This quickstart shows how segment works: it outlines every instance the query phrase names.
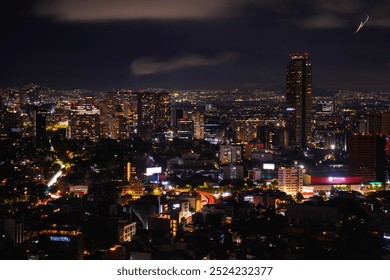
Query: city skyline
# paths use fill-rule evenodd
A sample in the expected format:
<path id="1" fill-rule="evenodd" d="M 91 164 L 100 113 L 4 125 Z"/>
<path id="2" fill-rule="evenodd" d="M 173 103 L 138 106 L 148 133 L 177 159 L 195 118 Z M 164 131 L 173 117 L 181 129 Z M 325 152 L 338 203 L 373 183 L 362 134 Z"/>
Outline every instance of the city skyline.
<path id="1" fill-rule="evenodd" d="M 9 260 L 331 260 L 390 260 L 390 37 L 390 0 L 361 1 L 273 0 L 14 0 L 0 9 L 0 155 L 0 259 Z M 127 275 L 123 266 L 118 275 Z"/>
<path id="2" fill-rule="evenodd" d="M 367 3 L 355 0 L 344 1 L 339 5 L 334 1 L 327 2 L 302 0 L 280 5 L 279 1 L 263 1 L 245 0 L 237 1 L 219 0 L 212 3 L 205 1 L 181 1 L 171 0 L 162 2 L 150 0 L 146 1 L 110 1 L 110 6 L 104 1 L 59 1 L 49 6 L 47 1 L 19 1 L 3 8 L 0 48 L 3 63 L 0 69 L 0 86 L 10 86 L 34 83 L 56 88 L 85 88 L 107 90 L 114 88 L 142 88 L 157 87 L 183 89 L 196 88 L 260 88 L 285 90 L 284 66 L 290 52 L 309 52 L 316 67 L 313 83 L 313 96 L 317 89 L 352 89 L 370 91 L 388 91 L 390 83 L 389 72 L 390 56 L 387 51 L 390 45 L 389 35 L 390 23 L 386 17 L 386 12 L 390 7 L 390 1 L 378 1 Z M 368 14 L 369 19 L 357 34 L 353 34 Z"/>

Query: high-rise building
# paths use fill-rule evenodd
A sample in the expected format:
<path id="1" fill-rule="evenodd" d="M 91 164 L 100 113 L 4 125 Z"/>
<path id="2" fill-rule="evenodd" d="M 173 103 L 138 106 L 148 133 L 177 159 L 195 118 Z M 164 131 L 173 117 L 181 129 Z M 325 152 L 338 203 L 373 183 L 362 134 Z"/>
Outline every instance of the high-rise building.
<path id="1" fill-rule="evenodd" d="M 15 111 L 6 111 L 3 116 L 2 125 L 4 129 L 6 132 L 10 132 L 14 129 L 17 129 L 22 127 L 22 119 L 20 115 Z"/>
<path id="2" fill-rule="evenodd" d="M 376 137 L 372 135 L 366 135 L 352 134 L 348 136 L 347 143 L 347 151 L 349 159 L 349 164 L 350 170 L 352 174 L 357 176 L 361 176 L 364 181 L 374 181 L 376 176 L 375 173 L 376 149 Z"/>
<path id="3" fill-rule="evenodd" d="M 385 136 L 376 135 L 350 134 L 347 139 L 347 150 L 349 161 L 349 168 L 352 175 L 361 176 L 363 181 L 385 181 L 386 165 L 387 160 L 385 151 L 387 142 Z"/>
<path id="4" fill-rule="evenodd" d="M 138 94 L 138 127 L 141 137 L 145 139 L 149 139 L 154 135 L 152 134 L 162 133 L 167 130 L 170 124 L 170 97 L 169 93 L 165 92 L 142 92 Z"/>
<path id="5" fill-rule="evenodd" d="M 263 121 L 259 119 L 249 119 L 245 120 L 235 120 L 233 123 L 233 128 L 237 141 L 244 142 L 249 142 L 255 140 L 258 135 L 258 133 L 257 128 L 261 125 Z"/>
<path id="6" fill-rule="evenodd" d="M 223 180 L 243 179 L 244 177 L 244 167 L 242 164 L 230 163 L 229 164 L 225 164 L 221 166 L 222 176 Z"/>
<path id="7" fill-rule="evenodd" d="M 220 133 L 221 124 L 221 120 L 217 114 L 212 112 L 213 113 L 207 113 L 206 111 L 204 122 L 204 134 L 205 140 L 215 144 L 219 143 L 222 139 L 221 135 L 219 135 Z"/>
<path id="8" fill-rule="evenodd" d="M 177 128 L 177 137 L 181 139 L 187 139 L 192 140 L 194 136 L 194 123 L 192 120 L 186 119 L 181 119 L 178 121 Z"/>
<path id="9" fill-rule="evenodd" d="M 171 109 L 171 126 L 175 128 L 177 127 L 178 121 L 178 120 L 189 117 L 188 116 L 187 112 L 184 108 L 174 107 L 172 108 Z"/>
<path id="10" fill-rule="evenodd" d="M 242 156 L 243 158 L 242 151 L 242 146 L 238 144 L 226 144 L 224 145 L 220 145 L 219 158 L 221 164 L 242 162 Z"/>
<path id="11" fill-rule="evenodd" d="M 192 118 L 194 125 L 194 139 L 203 139 L 205 138 L 204 119 L 204 114 L 202 114 L 199 110 L 195 110 L 192 114 Z"/>
<path id="12" fill-rule="evenodd" d="M 73 106 L 70 111 L 69 122 L 69 126 L 67 132 L 67 137 L 71 139 L 89 139 L 93 141 L 97 141 L 100 136 L 100 110 L 96 107 L 92 105 L 80 105 L 78 106 Z"/>
<path id="13" fill-rule="evenodd" d="M 178 228 L 178 221 L 172 217 L 171 216 L 170 214 L 156 214 L 153 216 L 148 218 L 149 230 L 156 233 L 160 235 L 164 235 L 174 237 L 176 236 Z"/>
<path id="14" fill-rule="evenodd" d="M 390 134 L 390 112 L 384 112 L 382 115 L 381 129 L 381 133 L 384 134 Z"/>
<path id="15" fill-rule="evenodd" d="M 357 120 L 357 128 L 358 132 L 362 134 L 369 133 L 369 121 L 365 118 L 361 118 Z"/>
<path id="16" fill-rule="evenodd" d="M 135 177 L 136 177 L 136 167 L 132 166 L 131 162 L 127 162 L 124 166 L 124 180 L 127 182 L 131 182 L 129 181 Z"/>
<path id="17" fill-rule="evenodd" d="M 46 126 L 47 112 L 44 110 L 35 107 L 34 112 L 34 116 L 33 120 L 34 128 L 34 134 L 35 140 L 37 145 L 45 145 L 47 141 Z"/>
<path id="18" fill-rule="evenodd" d="M 40 230 L 38 236 L 38 248 L 43 251 L 47 254 L 49 259 L 82 259 L 83 255 L 83 237 L 82 233 L 76 227 L 68 225 L 62 225 L 58 226 L 54 224 Z"/>
<path id="19" fill-rule="evenodd" d="M 295 53 L 290 55 L 291 59 L 287 64 L 286 79 L 286 98 L 288 115 L 287 126 L 289 136 L 289 146 L 301 149 L 307 147 L 310 140 L 311 128 L 312 92 L 312 68 L 311 63 L 308 59 L 309 54 L 307 53 L 301 54 Z"/>
<path id="20" fill-rule="evenodd" d="M 289 194 L 296 194 L 296 193 L 301 191 L 302 190 L 303 182 L 303 177 L 304 169 L 300 167 L 296 166 L 290 167 L 285 167 L 281 166 L 278 170 L 278 181 L 279 189 Z"/>
<path id="21" fill-rule="evenodd" d="M 4 227 L 5 231 L 7 234 L 11 239 L 14 244 L 18 244 L 23 243 L 24 239 L 24 223 L 23 219 L 19 218 L 5 218 L 4 221 Z"/>
<path id="22" fill-rule="evenodd" d="M 270 125 L 261 125 L 257 127 L 257 139 L 261 142 L 259 143 L 263 144 L 265 149 L 272 149 L 278 146 L 275 145 L 279 145 L 280 140 L 279 142 L 278 140 L 279 136 L 278 131 L 279 131 L 279 127 L 275 127 Z"/>
<path id="23" fill-rule="evenodd" d="M 372 135 L 380 134 L 381 133 L 382 117 L 382 113 L 380 112 L 371 112 L 368 117 L 368 132 Z"/>
<path id="24" fill-rule="evenodd" d="M 138 117 L 137 112 L 138 104 L 137 95 L 130 91 L 126 91 L 122 92 L 113 92 L 107 93 L 104 99 L 99 103 L 100 111 L 101 138 L 124 139 L 128 139 L 138 134 L 137 133 Z"/>

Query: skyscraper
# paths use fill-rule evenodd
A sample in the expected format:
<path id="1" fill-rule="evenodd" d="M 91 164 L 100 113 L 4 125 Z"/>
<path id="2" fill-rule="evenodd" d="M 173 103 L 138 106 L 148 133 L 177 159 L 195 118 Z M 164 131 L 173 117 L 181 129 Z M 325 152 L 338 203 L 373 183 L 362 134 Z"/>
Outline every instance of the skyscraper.
<path id="1" fill-rule="evenodd" d="M 289 135 L 289 146 L 301 149 L 303 149 L 307 146 L 310 139 L 311 125 L 312 93 L 312 68 L 311 63 L 308 59 L 309 54 L 307 53 L 301 54 L 295 53 L 290 55 L 291 60 L 287 63 L 286 80 L 286 97 L 288 116 L 287 123 L 287 127 Z"/>
<path id="2" fill-rule="evenodd" d="M 90 104 L 84 104 L 82 105 L 73 105 L 70 110 L 69 115 L 69 126 L 67 132 L 67 137 L 71 139 L 85 139 L 87 138 L 93 141 L 98 141 L 100 134 L 100 109 Z"/>
<path id="3" fill-rule="evenodd" d="M 194 125 L 194 139 L 203 139 L 205 138 L 204 127 L 204 114 L 202 114 L 199 110 L 195 110 L 192 114 L 192 118 Z"/>
<path id="4" fill-rule="evenodd" d="M 378 181 L 385 182 L 386 178 L 387 156 L 386 152 L 387 140 L 385 136 L 378 135 L 356 134 L 349 134 L 347 140 L 347 150 L 349 162 L 349 168 L 352 175 L 361 176 L 363 181 L 367 182 L 370 181 Z"/>
<path id="5" fill-rule="evenodd" d="M 144 92 L 138 93 L 138 127 L 140 134 L 143 139 L 150 139 L 154 133 L 155 134 L 162 133 L 167 130 L 170 124 L 170 97 L 169 93 L 165 92 L 161 92 Z"/>
<path id="6" fill-rule="evenodd" d="M 34 109 L 34 116 L 33 120 L 34 126 L 34 130 L 35 142 L 37 146 L 41 146 L 41 147 L 47 144 L 46 123 L 47 115 L 47 111 L 44 110 L 37 107 L 35 108 Z"/>

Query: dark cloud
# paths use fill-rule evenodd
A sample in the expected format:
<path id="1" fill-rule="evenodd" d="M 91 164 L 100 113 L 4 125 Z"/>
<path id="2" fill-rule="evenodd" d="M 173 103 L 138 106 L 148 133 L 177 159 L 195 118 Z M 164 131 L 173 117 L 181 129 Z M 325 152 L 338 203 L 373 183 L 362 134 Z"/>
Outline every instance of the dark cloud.
<path id="1" fill-rule="evenodd" d="M 390 20 L 388 16 L 390 11 L 390 0 L 378 0 L 369 2 L 358 0 L 326 0 L 297 0 L 293 1 L 271 0 L 166 0 L 109 0 L 55 0 L 37 0 L 33 10 L 35 15 L 51 17 L 59 21 L 70 22 L 90 22 L 128 20 L 197 20 L 227 18 L 234 16 L 242 16 L 243 7 L 253 7 L 277 13 L 281 18 L 285 18 L 290 23 L 295 24 L 299 27 L 313 29 L 349 27 L 353 23 L 359 22 L 359 17 L 366 14 L 372 14 L 371 26 L 390 27 Z"/>
<path id="2" fill-rule="evenodd" d="M 347 26 L 347 22 L 346 19 L 333 14 L 319 14 L 317 15 L 311 16 L 294 22 L 300 27 L 312 29 L 322 28 L 329 29 L 343 27 Z"/>
<path id="3" fill-rule="evenodd" d="M 308 2 L 312 5 L 313 9 L 314 9 L 320 12 L 327 12 L 339 14 L 348 14 L 360 12 L 365 6 L 364 1 L 358 0 L 345 0 L 341 1 L 337 0 L 329 0 L 325 1 L 317 0 L 313 0 Z"/>
<path id="4" fill-rule="evenodd" d="M 197 19 L 225 17 L 230 15 L 235 12 L 235 7 L 242 2 L 246 2 L 250 0 L 163 0 L 109 0 L 59 0 L 55 1 L 49 0 L 43 0 L 38 2 L 34 10 L 37 15 L 53 17 L 61 21 L 100 21 L 123 20 L 155 19 L 164 20 L 193 19 Z"/>

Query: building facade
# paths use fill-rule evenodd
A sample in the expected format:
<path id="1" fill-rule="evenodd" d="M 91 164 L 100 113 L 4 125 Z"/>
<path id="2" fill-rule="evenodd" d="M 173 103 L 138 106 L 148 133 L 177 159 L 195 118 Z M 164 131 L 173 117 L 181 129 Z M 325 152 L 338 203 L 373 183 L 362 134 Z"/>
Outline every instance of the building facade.
<path id="1" fill-rule="evenodd" d="M 303 186 L 303 169 L 297 166 L 291 167 L 283 167 L 283 166 L 278 168 L 278 181 L 279 189 L 289 194 L 296 194 L 296 193 L 301 191 Z"/>
<path id="2" fill-rule="evenodd" d="M 307 147 L 311 137 L 311 123 L 312 115 L 311 117 L 312 103 L 312 67 L 311 63 L 308 59 L 308 53 L 300 54 L 295 53 L 290 55 L 291 60 L 287 63 L 286 80 L 286 97 L 288 117 L 287 118 L 287 127 L 289 135 L 289 146 L 294 148 L 303 149 Z"/>
<path id="3" fill-rule="evenodd" d="M 164 133 L 169 128 L 171 120 L 170 105 L 170 97 L 169 93 L 165 92 L 158 92 L 141 92 L 137 93 L 138 99 L 138 127 L 140 135 L 143 139 L 149 139 L 155 134 Z"/>

